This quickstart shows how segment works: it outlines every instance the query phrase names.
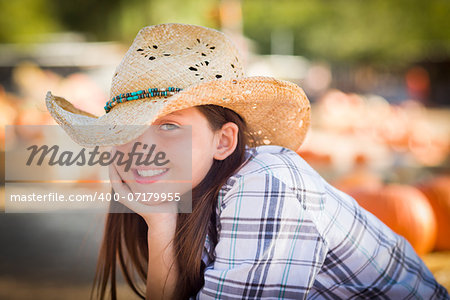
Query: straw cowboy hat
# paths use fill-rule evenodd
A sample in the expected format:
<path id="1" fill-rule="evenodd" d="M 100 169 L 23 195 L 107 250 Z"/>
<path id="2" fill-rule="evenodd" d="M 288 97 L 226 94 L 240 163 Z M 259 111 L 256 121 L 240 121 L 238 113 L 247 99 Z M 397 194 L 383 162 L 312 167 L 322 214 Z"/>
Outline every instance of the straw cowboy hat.
<path id="1" fill-rule="evenodd" d="M 205 104 L 213 104 L 228 108 L 240 114 L 246 121 L 256 145 L 279 145 L 296 151 L 302 143 L 310 124 L 310 104 L 303 90 L 293 83 L 268 77 L 245 77 L 237 49 L 227 36 L 216 30 L 199 26 L 171 23 L 146 27 L 141 29 L 113 75 L 109 101 L 105 105 L 105 114 L 99 117 L 78 109 L 62 97 L 55 96 L 48 92 L 46 98 L 47 108 L 53 117 L 71 137 L 77 143 L 85 147 L 120 145 L 129 142 L 143 134 L 147 125 L 151 125 L 156 119 L 174 111 Z"/>

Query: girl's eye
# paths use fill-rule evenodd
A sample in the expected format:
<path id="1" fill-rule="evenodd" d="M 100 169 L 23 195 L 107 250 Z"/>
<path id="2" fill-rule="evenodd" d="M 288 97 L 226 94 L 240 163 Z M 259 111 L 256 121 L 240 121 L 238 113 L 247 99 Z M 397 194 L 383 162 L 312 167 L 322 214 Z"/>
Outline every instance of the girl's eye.
<path id="1" fill-rule="evenodd" d="M 163 124 L 159 127 L 164 130 L 170 130 L 168 131 L 173 130 L 178 128 L 180 127 L 174 124 L 168 123 L 164 123 L 166 124 Z"/>

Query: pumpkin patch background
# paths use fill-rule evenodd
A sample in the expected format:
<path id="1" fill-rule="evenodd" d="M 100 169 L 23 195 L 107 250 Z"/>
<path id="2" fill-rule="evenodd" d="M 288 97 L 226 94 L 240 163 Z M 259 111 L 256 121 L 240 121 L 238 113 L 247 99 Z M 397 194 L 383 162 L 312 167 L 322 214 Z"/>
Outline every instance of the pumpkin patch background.
<path id="1" fill-rule="evenodd" d="M 91 1 L 20 0 L 0 2 L 0 211 L 5 211 L 5 151 L 25 139 L 38 143 L 43 136 L 31 126 L 14 128 L 6 140 L 4 127 L 12 125 L 55 125 L 44 104 L 45 94 L 49 90 L 70 100 L 79 108 L 96 115 L 104 114 L 103 106 L 109 97 L 109 89 L 114 72 L 139 29 L 148 25 L 171 22 L 188 23 L 215 28 L 227 33 L 239 49 L 248 75 L 270 76 L 294 82 L 304 89 L 312 105 L 312 123 L 304 144 L 296 151 L 330 183 L 353 197 L 366 209 L 408 240 L 440 282 L 450 291 L 450 17 L 450 1 L 436 0 L 321 1 L 205 0 L 153 0 L 141 1 L 125 0 Z M 104 222 L 101 215 L 81 213 L 59 214 L 20 214 L 0 213 L 0 299 L 88 299 Z M 81 171 L 71 187 L 75 189 L 80 182 L 98 180 L 99 174 Z M 119 275 L 118 299 L 135 299 Z M 54 167 L 54 172 L 65 172 Z"/>

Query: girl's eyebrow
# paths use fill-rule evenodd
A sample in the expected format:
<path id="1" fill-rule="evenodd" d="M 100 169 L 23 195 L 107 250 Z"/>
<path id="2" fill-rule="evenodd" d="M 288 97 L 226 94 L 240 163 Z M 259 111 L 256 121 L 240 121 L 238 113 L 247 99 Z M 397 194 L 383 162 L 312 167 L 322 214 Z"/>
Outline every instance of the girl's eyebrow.
<path id="1" fill-rule="evenodd" d="M 174 111 L 174 112 L 169 113 L 171 114 L 178 115 L 182 115 L 182 113 L 178 111 Z"/>
<path id="2" fill-rule="evenodd" d="M 154 121 L 160 121 L 169 120 L 173 119 L 174 121 L 176 120 L 180 120 L 178 119 L 183 117 L 184 116 L 180 113 L 174 113 L 172 114 L 172 113 L 161 117 Z"/>
<path id="3" fill-rule="evenodd" d="M 182 113 L 178 111 L 173 111 L 175 112 L 172 112 L 164 116 L 169 116 L 173 115 L 182 116 L 183 114 Z"/>
<path id="4" fill-rule="evenodd" d="M 160 119 L 164 119 L 174 117 L 183 117 L 183 114 L 175 111 L 176 112 L 173 112 L 169 114 L 165 115 L 161 117 L 160 118 Z"/>

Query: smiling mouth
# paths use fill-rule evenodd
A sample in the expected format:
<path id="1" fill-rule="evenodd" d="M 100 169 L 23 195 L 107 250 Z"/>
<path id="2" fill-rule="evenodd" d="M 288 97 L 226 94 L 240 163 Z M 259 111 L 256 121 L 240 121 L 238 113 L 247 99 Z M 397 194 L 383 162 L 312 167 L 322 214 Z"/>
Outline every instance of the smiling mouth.
<path id="1" fill-rule="evenodd" d="M 163 177 L 164 177 L 167 172 L 168 174 L 169 168 L 165 168 L 163 169 L 146 170 L 138 169 L 133 169 L 133 173 L 136 181 L 137 183 L 144 184 L 153 183 L 159 180 Z"/>
<path id="2" fill-rule="evenodd" d="M 164 169 L 152 170 L 137 170 L 138 175 L 144 177 L 151 177 L 159 175 L 168 171 L 168 168 Z"/>

